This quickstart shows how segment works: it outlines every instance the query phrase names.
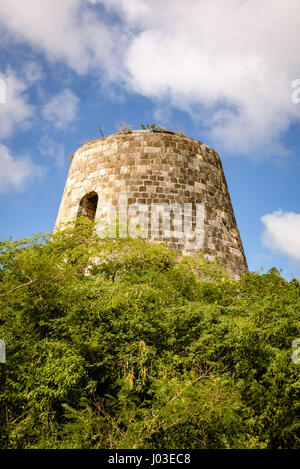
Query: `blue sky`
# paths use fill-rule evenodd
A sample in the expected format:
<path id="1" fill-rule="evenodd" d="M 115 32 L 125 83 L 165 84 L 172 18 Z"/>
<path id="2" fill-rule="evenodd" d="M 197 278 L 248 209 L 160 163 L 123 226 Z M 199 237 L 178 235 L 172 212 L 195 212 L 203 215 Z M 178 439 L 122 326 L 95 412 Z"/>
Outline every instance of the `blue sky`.
<path id="1" fill-rule="evenodd" d="M 99 137 L 98 123 L 105 135 L 117 132 L 118 123 L 125 122 L 138 129 L 141 123 L 158 122 L 203 142 L 217 150 L 221 157 L 250 270 L 267 270 L 274 266 L 282 270 L 285 277 L 300 276 L 300 98 L 300 57 L 298 48 L 300 24 L 300 2 L 279 0 L 270 8 L 270 0 L 209 0 L 164 0 L 46 0 L 0 0 L 0 82 L 6 88 L 5 104 L 0 94 L 0 239 L 19 238 L 53 229 L 69 167 L 67 156 L 71 154 L 86 140 Z"/>

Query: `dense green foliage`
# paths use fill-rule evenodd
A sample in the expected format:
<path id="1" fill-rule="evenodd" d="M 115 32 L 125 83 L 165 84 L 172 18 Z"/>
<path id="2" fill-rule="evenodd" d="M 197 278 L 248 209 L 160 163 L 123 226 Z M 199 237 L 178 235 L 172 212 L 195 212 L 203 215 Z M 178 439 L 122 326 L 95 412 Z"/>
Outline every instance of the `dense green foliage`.
<path id="1" fill-rule="evenodd" d="M 94 232 L 92 223 L 79 219 L 75 227 L 69 226 L 52 236 L 38 235 L 30 240 L 4 242 L 0 244 L 0 336 L 7 344 L 7 364 L 0 364 L 0 448 L 300 448 L 299 400 L 300 364 L 293 363 L 291 343 L 300 336 L 300 287 L 298 280 L 286 281 L 275 268 L 263 275 L 256 273 L 247 274 L 238 281 L 231 281 L 218 265 L 208 265 L 201 259 L 186 257 L 178 260 L 178 255 L 165 247 L 150 245 L 142 240 L 98 240 Z"/>

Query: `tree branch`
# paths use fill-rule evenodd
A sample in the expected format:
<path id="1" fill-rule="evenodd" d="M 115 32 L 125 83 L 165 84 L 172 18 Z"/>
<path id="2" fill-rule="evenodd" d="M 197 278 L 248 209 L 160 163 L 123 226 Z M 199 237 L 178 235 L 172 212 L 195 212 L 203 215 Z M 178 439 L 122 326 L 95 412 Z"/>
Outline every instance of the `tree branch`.
<path id="1" fill-rule="evenodd" d="M 37 280 L 37 278 L 36 278 L 33 280 L 30 279 L 30 281 L 17 287 L 16 287 L 9 291 L 5 293 L 0 294 L 0 296 L 5 296 L 19 289 L 23 288 L 32 284 L 36 282 Z"/>

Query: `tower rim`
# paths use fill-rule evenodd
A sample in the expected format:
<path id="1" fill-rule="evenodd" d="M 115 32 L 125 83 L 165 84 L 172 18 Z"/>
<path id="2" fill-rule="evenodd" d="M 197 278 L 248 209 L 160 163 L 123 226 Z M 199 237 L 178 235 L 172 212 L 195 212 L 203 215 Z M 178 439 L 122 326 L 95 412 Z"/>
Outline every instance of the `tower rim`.
<path id="1" fill-rule="evenodd" d="M 87 146 L 103 141 L 103 142 L 109 138 L 119 136 L 128 137 L 133 134 L 139 134 L 143 135 L 148 134 L 171 135 L 176 136 L 180 139 L 184 139 L 196 142 L 203 145 L 206 148 L 213 151 L 218 154 L 218 152 L 214 149 L 202 141 L 185 135 L 185 134 L 181 135 L 177 132 L 168 130 L 159 130 L 145 129 L 147 130 L 139 129 L 134 129 L 124 132 L 118 132 L 107 135 L 103 137 L 91 139 L 85 142 L 77 148 L 76 152 L 82 149 Z"/>

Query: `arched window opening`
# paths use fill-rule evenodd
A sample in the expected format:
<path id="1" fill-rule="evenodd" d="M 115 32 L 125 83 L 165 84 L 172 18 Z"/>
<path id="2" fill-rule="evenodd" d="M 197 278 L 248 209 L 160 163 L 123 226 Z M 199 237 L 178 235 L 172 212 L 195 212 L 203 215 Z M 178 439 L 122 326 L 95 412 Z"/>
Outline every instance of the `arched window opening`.
<path id="1" fill-rule="evenodd" d="M 95 219 L 98 201 L 98 197 L 97 193 L 93 192 L 87 194 L 81 199 L 78 212 L 77 217 L 84 217 L 93 220 Z"/>

